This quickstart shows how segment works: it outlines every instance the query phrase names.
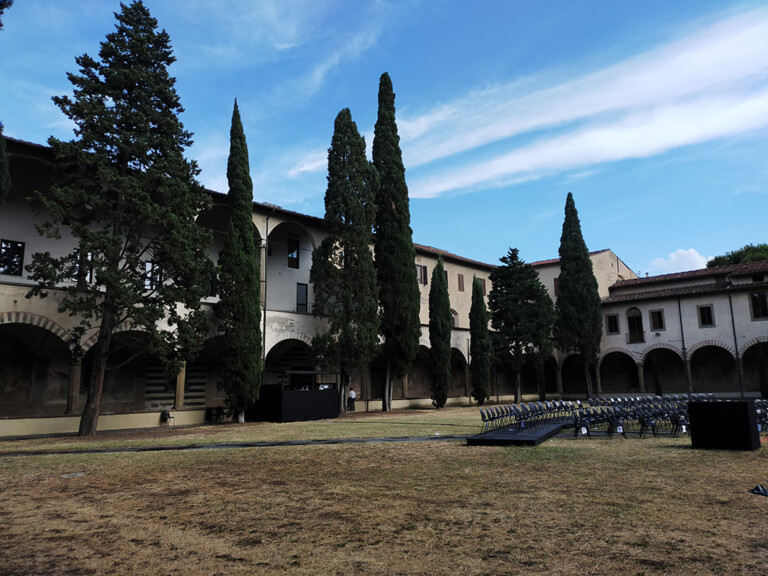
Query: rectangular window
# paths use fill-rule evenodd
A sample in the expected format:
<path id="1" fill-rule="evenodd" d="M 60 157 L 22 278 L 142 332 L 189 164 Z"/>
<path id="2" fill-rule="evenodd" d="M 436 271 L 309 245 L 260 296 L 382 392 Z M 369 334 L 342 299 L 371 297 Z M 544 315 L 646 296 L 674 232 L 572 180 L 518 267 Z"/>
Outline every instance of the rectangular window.
<path id="1" fill-rule="evenodd" d="M 443 270 L 444 276 L 444 278 L 446 286 L 448 286 L 448 272 L 447 270 Z"/>
<path id="2" fill-rule="evenodd" d="M 208 297 L 216 297 L 218 294 L 218 277 L 216 273 L 213 273 L 210 278 L 209 283 L 209 292 Z"/>
<path id="3" fill-rule="evenodd" d="M 650 323 L 652 331 L 661 331 L 665 330 L 664 310 L 651 310 L 649 314 L 650 316 Z"/>
<path id="4" fill-rule="evenodd" d="M 464 278 L 463 274 L 458 274 L 458 291 L 460 292 L 464 292 Z"/>
<path id="5" fill-rule="evenodd" d="M 416 268 L 417 277 L 419 284 L 426 285 L 428 284 L 427 273 L 427 267 L 424 265 L 418 265 L 417 263 Z"/>
<path id="6" fill-rule="evenodd" d="M 298 238 L 294 237 L 288 237 L 288 245 L 287 266 L 290 268 L 299 269 L 299 260 L 300 242 Z"/>
<path id="7" fill-rule="evenodd" d="M 605 319 L 606 321 L 606 333 L 610 335 L 620 333 L 619 321 L 619 317 L 615 313 L 610 315 L 606 315 Z"/>
<path id="8" fill-rule="evenodd" d="M 768 293 L 764 292 L 750 294 L 751 295 L 752 320 L 768 319 Z"/>
<path id="9" fill-rule="evenodd" d="M 301 313 L 305 314 L 308 313 L 308 285 L 301 283 L 297 283 L 296 309 L 297 313 Z"/>
<path id="10" fill-rule="evenodd" d="M 149 261 L 145 261 L 144 290 L 151 291 L 156 290 L 162 282 L 161 270 L 159 264 Z"/>
<path id="11" fill-rule="evenodd" d="M 714 319 L 713 310 L 712 305 L 706 305 L 702 306 L 698 306 L 699 327 L 711 327 L 715 326 Z"/>
<path id="12" fill-rule="evenodd" d="M 92 254 L 88 253 L 85 257 L 81 256 L 80 249 L 75 249 L 73 252 L 72 265 L 72 275 L 71 280 L 79 285 L 84 284 L 88 284 L 92 282 L 93 271 L 91 266 Z"/>
<path id="13" fill-rule="evenodd" d="M 25 246 L 24 242 L 20 242 L 6 239 L 0 239 L 0 274 L 17 276 L 21 276 L 23 271 L 24 253 Z"/>
<path id="14" fill-rule="evenodd" d="M 557 298 L 559 293 L 559 277 L 558 277 L 554 279 L 554 292 L 555 298 Z"/>
<path id="15" fill-rule="evenodd" d="M 482 278 L 478 279 L 480 280 L 482 287 L 482 293 L 484 297 L 486 294 L 486 280 Z"/>

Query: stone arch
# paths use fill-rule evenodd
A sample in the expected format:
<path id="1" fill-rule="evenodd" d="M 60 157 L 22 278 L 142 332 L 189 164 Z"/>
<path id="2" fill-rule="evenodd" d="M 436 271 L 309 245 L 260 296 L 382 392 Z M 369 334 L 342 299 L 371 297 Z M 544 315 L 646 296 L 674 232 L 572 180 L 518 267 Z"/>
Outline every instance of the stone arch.
<path id="1" fill-rule="evenodd" d="M 681 351 L 670 345 L 660 344 L 645 349 L 643 359 L 643 367 L 646 390 L 657 395 L 664 395 L 670 393 L 686 393 L 688 389 L 686 370 Z"/>
<path id="2" fill-rule="evenodd" d="M 614 353 L 621 353 L 626 355 L 630 357 L 633 361 L 640 364 L 642 359 L 641 355 L 624 347 L 620 346 L 614 346 L 602 350 L 598 356 L 597 362 L 599 367 L 606 355 Z"/>
<path id="3" fill-rule="evenodd" d="M 692 383 L 694 392 L 715 393 L 721 392 L 732 393 L 739 391 L 738 376 L 738 369 L 733 349 L 717 341 L 707 341 L 699 343 L 692 348 L 689 357 Z"/>
<path id="4" fill-rule="evenodd" d="M 5 324 L 26 324 L 36 326 L 54 334 L 62 340 L 65 344 L 70 345 L 74 339 L 71 333 L 69 332 L 56 322 L 48 317 L 30 312 L 16 311 L 7 311 L 5 312 L 0 312 L 0 325 Z"/>
<path id="5" fill-rule="evenodd" d="M 419 347 L 416 358 L 409 371 L 408 378 L 407 389 L 403 391 L 401 397 L 408 398 L 429 398 L 431 393 L 430 388 L 430 349 L 422 343 Z M 393 397 L 396 397 L 397 389 L 393 389 Z"/>
<path id="6" fill-rule="evenodd" d="M 696 351 L 702 348 L 710 346 L 721 348 L 729 352 L 735 360 L 735 351 L 733 347 L 720 341 L 714 340 L 706 340 L 697 343 L 692 346 L 688 349 L 688 353 L 689 363 L 693 355 Z"/>
<path id="7" fill-rule="evenodd" d="M 753 346 L 757 344 L 764 343 L 768 343 L 768 336 L 759 336 L 748 341 L 741 346 L 739 352 L 740 357 L 743 357 L 747 350 Z"/>
<path id="8" fill-rule="evenodd" d="M 600 375 L 602 392 L 607 394 L 624 393 L 635 393 L 640 391 L 640 382 L 638 372 L 638 363 L 637 355 L 619 347 L 615 347 L 612 351 L 602 354 L 598 364 L 598 368 Z"/>
<path id="9" fill-rule="evenodd" d="M 145 332 L 144 330 L 138 329 L 128 321 L 124 321 L 113 328 L 113 335 L 123 332 L 131 331 L 136 332 Z M 95 344 L 98 338 L 98 327 L 93 328 L 94 333 L 85 340 L 82 345 L 82 350 L 83 354 L 89 351 Z"/>
<path id="10" fill-rule="evenodd" d="M 311 354 L 311 341 L 305 339 L 285 337 L 271 347 L 265 358 L 264 367 L 264 378 L 263 385 L 287 384 L 291 387 L 298 388 L 305 386 L 311 386 L 313 382 L 313 375 L 306 374 L 289 375 L 287 381 L 284 377 L 284 372 L 309 372 L 316 369 Z"/>
<path id="11" fill-rule="evenodd" d="M 682 361 L 683 357 L 683 353 L 681 349 L 671 344 L 667 343 L 656 343 L 649 346 L 644 349 L 641 354 L 642 361 L 643 365 L 647 356 L 652 352 L 656 350 L 663 349 L 668 350 L 674 353 L 679 356 Z"/>
<path id="12" fill-rule="evenodd" d="M 466 395 L 467 387 L 467 369 L 468 363 L 465 355 L 463 351 L 456 347 L 451 347 L 451 380 L 448 395 L 452 397 L 462 396 Z"/>
<path id="13" fill-rule="evenodd" d="M 768 397 L 768 337 L 760 337 L 752 339 L 748 344 L 751 344 L 742 350 L 740 358 L 742 364 L 744 388 L 748 392 L 758 392 L 764 397 Z"/>
<path id="14" fill-rule="evenodd" d="M 305 333 L 296 331 L 287 332 L 281 333 L 269 340 L 269 344 L 265 349 L 265 357 L 278 345 L 287 340 L 298 340 L 311 347 L 312 343 L 312 338 Z"/>

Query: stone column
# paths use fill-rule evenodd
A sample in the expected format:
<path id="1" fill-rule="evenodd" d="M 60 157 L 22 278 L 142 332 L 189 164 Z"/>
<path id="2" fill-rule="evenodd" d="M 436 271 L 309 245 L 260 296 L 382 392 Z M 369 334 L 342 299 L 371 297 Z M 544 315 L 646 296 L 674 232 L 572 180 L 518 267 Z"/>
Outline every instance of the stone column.
<path id="1" fill-rule="evenodd" d="M 642 363 L 638 363 L 637 365 L 638 379 L 640 392 L 646 392 L 646 389 L 644 377 L 644 366 Z"/>
<path id="2" fill-rule="evenodd" d="M 558 394 L 563 395 L 562 367 L 560 364 L 557 364 L 556 369 L 556 389 Z"/>
<path id="3" fill-rule="evenodd" d="M 70 364 L 69 382 L 67 398 L 67 404 L 66 413 L 71 414 L 79 412 L 79 394 L 82 375 L 82 360 L 78 358 L 72 360 Z"/>
<path id="4" fill-rule="evenodd" d="M 686 376 L 688 388 L 688 392 L 689 394 L 693 392 L 693 388 L 691 368 L 690 361 L 687 361 L 685 365 L 686 371 Z"/>
<path id="5" fill-rule="evenodd" d="M 182 366 L 176 378 L 175 406 L 176 409 L 181 409 L 184 405 L 184 397 L 186 374 L 186 364 L 182 364 Z"/>
<path id="6" fill-rule="evenodd" d="M 602 384 L 600 368 L 601 362 L 602 361 L 598 361 L 596 368 L 595 377 L 596 375 L 596 391 L 598 395 L 598 396 L 602 394 Z"/>

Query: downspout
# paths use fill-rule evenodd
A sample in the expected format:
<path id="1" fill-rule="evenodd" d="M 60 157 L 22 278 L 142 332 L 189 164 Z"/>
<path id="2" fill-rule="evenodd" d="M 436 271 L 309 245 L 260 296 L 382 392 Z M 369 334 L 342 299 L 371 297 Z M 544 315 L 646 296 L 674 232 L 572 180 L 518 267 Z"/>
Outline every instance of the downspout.
<path id="1" fill-rule="evenodd" d="M 678 295 L 677 300 L 678 310 L 682 344 L 682 348 L 684 364 L 684 368 L 686 373 L 686 378 L 689 396 L 692 390 L 692 385 L 690 369 L 688 362 L 686 345 L 685 343 L 684 328 L 682 318 L 680 297 Z"/>
<path id="2" fill-rule="evenodd" d="M 727 288 L 731 318 L 732 329 L 734 341 L 734 345 L 737 368 L 737 373 L 741 398 L 745 398 L 745 392 L 742 374 L 741 364 L 738 345 L 736 328 L 735 327 L 735 320 L 733 310 L 731 291 L 731 285 L 729 284 Z"/>
<path id="3" fill-rule="evenodd" d="M 268 214 L 266 217 L 265 229 L 264 248 L 263 264 L 264 262 L 264 307 L 263 311 L 262 346 L 262 352 L 263 356 L 262 361 L 262 383 L 263 383 L 266 370 L 266 330 L 267 308 L 267 288 L 268 252 L 269 219 Z"/>

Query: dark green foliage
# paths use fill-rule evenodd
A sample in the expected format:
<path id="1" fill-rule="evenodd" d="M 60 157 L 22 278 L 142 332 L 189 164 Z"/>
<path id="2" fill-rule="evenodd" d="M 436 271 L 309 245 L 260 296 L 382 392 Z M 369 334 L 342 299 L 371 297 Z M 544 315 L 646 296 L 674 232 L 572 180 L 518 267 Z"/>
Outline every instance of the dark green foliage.
<path id="1" fill-rule="evenodd" d="M 491 372 L 491 340 L 488 325 L 490 318 L 486 305 L 481 281 L 476 277 L 473 281 L 472 294 L 472 300 L 469 317 L 470 323 L 470 369 L 472 385 L 472 396 L 481 406 L 489 396 Z"/>
<path id="2" fill-rule="evenodd" d="M 375 261 L 379 285 L 379 300 L 381 308 L 381 331 L 384 337 L 384 353 L 387 363 L 388 373 L 384 396 L 384 410 L 391 409 L 391 376 L 404 377 L 415 359 L 418 351 L 421 328 L 419 316 L 420 306 L 420 293 L 416 276 L 414 272 L 415 252 L 410 224 L 409 200 L 395 117 L 395 97 L 389 75 L 385 72 L 380 78 L 378 117 L 375 127 L 372 153 L 373 161 L 380 178 L 380 186 L 376 198 L 376 216 L 374 241 Z"/>
<path id="3" fill-rule="evenodd" d="M 174 61 L 167 32 L 157 30 L 157 22 L 140 1 L 122 7 L 115 30 L 102 42 L 98 61 L 86 54 L 76 59 L 81 74 L 68 74 L 75 95 L 54 97 L 54 102 L 76 126 L 77 140 L 65 142 L 49 139 L 61 175 L 48 194 L 37 194 L 35 200 L 50 218 L 38 230 L 50 238 L 60 238 L 61 228 L 68 228 L 77 243 L 77 250 L 59 259 L 46 252 L 33 255 L 30 277 L 39 283 L 28 295 L 45 295 L 46 290 L 77 276 L 79 290 L 65 292 L 60 308 L 81 318 L 82 329 L 98 328 L 91 381 L 80 427 L 81 436 L 95 433 L 104 378 L 113 330 L 121 322 L 148 335 L 149 351 L 165 362 L 170 376 L 177 373 L 183 361 L 195 357 L 210 326 L 201 304 L 213 267 L 205 252 L 212 235 L 195 224 L 195 217 L 207 204 L 208 196 L 195 179 L 199 169 L 184 158 L 183 150 L 191 144 L 191 134 L 184 129 L 177 116 L 183 110 L 167 68 Z M 85 282 L 86 261 L 93 270 L 94 282 Z M 148 263 L 155 263 L 154 274 L 147 275 Z"/>
<path id="4" fill-rule="evenodd" d="M 222 378 L 221 386 L 226 394 L 228 406 L 239 414 L 253 405 L 257 397 L 261 381 L 262 365 L 262 347 L 260 297 L 260 275 L 258 251 L 254 241 L 254 228 L 252 219 L 253 201 L 253 188 L 250 174 L 247 145 L 237 103 L 235 102 L 231 124 L 230 151 L 227 168 L 227 175 L 229 186 L 230 216 L 229 231 L 224 248 L 219 257 L 220 274 L 219 285 L 221 298 L 215 310 L 224 336 L 224 346 L 221 358 Z"/>
<path id="5" fill-rule="evenodd" d="M 557 317 L 554 329 L 554 336 L 559 348 L 565 351 L 575 351 L 582 355 L 587 383 L 587 395 L 592 396 L 592 381 L 589 366 L 595 364 L 599 349 L 602 330 L 601 305 L 597 282 L 594 276 L 591 259 L 582 235 L 578 214 L 571 192 L 566 200 L 564 221 L 559 251 L 560 261 L 559 292 L 557 300 Z"/>
<path id="6" fill-rule="evenodd" d="M 4 14 L 5 10 L 6 10 L 12 6 L 14 2 L 14 0 L 0 0 L 0 30 L 2 30 L 3 26 L 2 17 Z"/>
<path id="7" fill-rule="evenodd" d="M 707 262 L 707 268 L 711 268 L 758 261 L 768 260 L 768 243 L 756 244 L 758 245 L 750 244 L 746 245 L 739 249 L 734 251 L 728 252 L 724 255 L 715 257 Z"/>
<path id="8" fill-rule="evenodd" d="M 313 337 L 313 351 L 322 364 L 338 368 L 341 378 L 340 412 L 345 414 L 350 371 L 369 362 L 378 350 L 378 290 L 372 254 L 370 249 L 375 212 L 374 200 L 378 183 L 377 171 L 365 157 L 365 140 L 360 135 L 348 109 L 344 109 L 336 117 L 333 138 L 328 154 L 328 185 L 325 197 L 325 229 L 329 234 L 313 254 L 310 279 L 314 287 L 314 313 L 327 317 L 328 331 Z"/>
<path id="9" fill-rule="evenodd" d="M 429 327 L 431 371 L 431 396 L 433 405 L 439 409 L 445 405 L 451 381 L 451 316 L 449 295 L 442 257 L 439 257 L 437 264 L 432 272 L 429 296 Z"/>
<path id="10" fill-rule="evenodd" d="M 506 256 L 501 258 L 502 265 L 492 271 L 490 277 L 492 284 L 489 301 L 493 328 L 498 331 L 507 348 L 508 356 L 502 355 L 503 362 L 516 371 L 515 401 L 519 402 L 521 398 L 521 368 L 526 361 L 533 361 L 537 366 L 537 372 L 543 374 L 543 360 L 551 354 L 552 350 L 550 336 L 555 317 L 553 304 L 535 269 L 519 259 L 518 250 L 510 248 Z"/>
<path id="11" fill-rule="evenodd" d="M 3 133 L 3 126 L 0 122 L 0 205 L 2 205 L 10 191 L 11 183 L 9 163 L 6 148 L 6 142 Z"/>

